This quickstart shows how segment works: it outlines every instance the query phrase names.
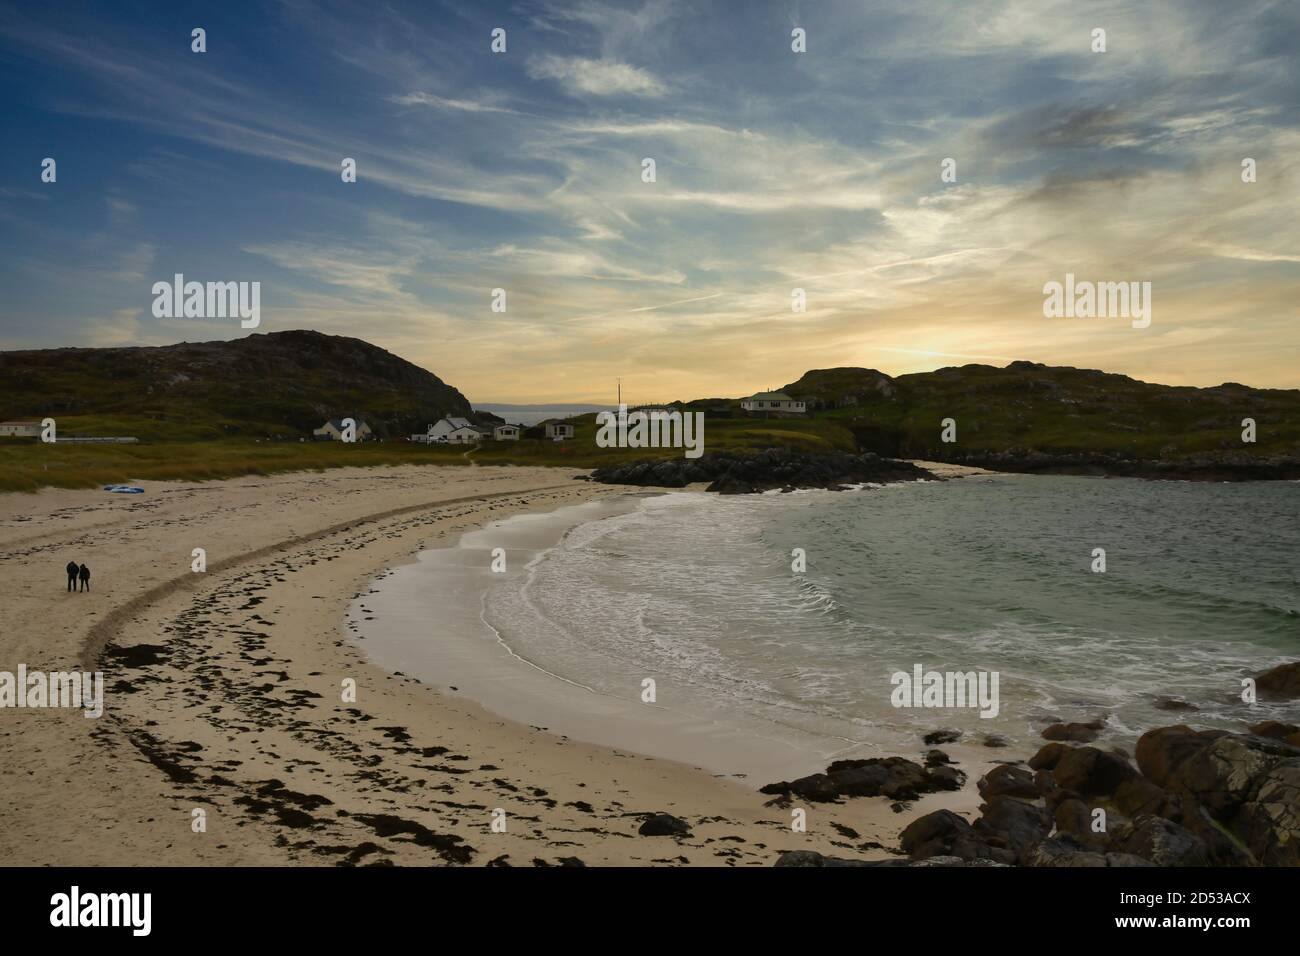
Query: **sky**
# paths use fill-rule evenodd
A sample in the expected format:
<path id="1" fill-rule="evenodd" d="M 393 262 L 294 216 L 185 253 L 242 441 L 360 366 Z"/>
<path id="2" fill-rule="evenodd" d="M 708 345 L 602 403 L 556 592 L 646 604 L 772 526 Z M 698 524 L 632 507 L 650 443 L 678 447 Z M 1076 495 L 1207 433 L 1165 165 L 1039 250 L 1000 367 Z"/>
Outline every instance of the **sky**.
<path id="1" fill-rule="evenodd" d="M 974 362 L 1001 365 L 1016 359 L 1109 370 L 1168 384 L 1300 387 L 1300 4 L 1293 0 L 802 2 L 648 0 L 644 2 L 132 2 L 85 4 L 53 1 L 0 6 L 0 348 L 156 345 L 247 336 L 236 319 L 154 317 L 152 285 L 181 272 L 187 280 L 261 282 L 260 332 L 306 328 L 365 339 L 430 370 L 477 402 L 612 401 L 617 378 L 633 403 L 745 394 L 793 382 L 808 369 L 854 365 L 900 374 Z M 1123 317 L 1045 317 L 1044 284 L 1077 280 L 1151 283 L 1151 325 L 1139 329 Z M 191 51 L 193 28 L 206 30 L 206 52 Z M 45 157 L 56 159 L 57 181 L 41 181 Z M 342 159 L 356 160 L 356 183 L 342 180 Z M 1255 160 L 1255 182 L 1243 182 L 1243 159 Z M 492 311 L 495 288 L 505 289 L 505 312 Z M 505 53 L 491 50 L 496 28 L 505 30 Z M 793 309 L 792 289 L 804 289 L 806 311 Z"/>

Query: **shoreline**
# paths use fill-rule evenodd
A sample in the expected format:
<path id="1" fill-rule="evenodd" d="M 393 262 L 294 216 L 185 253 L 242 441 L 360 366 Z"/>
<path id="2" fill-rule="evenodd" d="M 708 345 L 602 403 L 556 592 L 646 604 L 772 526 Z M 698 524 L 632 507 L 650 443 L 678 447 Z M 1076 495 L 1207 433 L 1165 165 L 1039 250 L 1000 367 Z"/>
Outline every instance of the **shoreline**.
<path id="1" fill-rule="evenodd" d="M 525 586 L 533 566 L 579 530 L 640 510 L 644 499 L 686 493 L 681 488 L 652 493 L 639 489 L 607 497 L 605 508 L 595 509 L 590 502 L 541 514 L 515 515 L 436 543 L 374 577 L 366 591 L 349 605 L 346 627 L 370 660 L 389 671 L 456 688 L 456 692 L 499 716 L 599 746 L 681 763 L 713 774 L 738 779 L 754 790 L 768 783 L 816 772 L 835 759 L 919 755 L 900 753 L 881 741 L 833 736 L 718 706 L 712 713 L 678 702 L 674 687 L 658 677 L 656 702 L 640 700 L 642 685 L 635 674 L 622 695 L 587 685 L 577 675 L 552 671 L 508 641 L 485 616 L 486 601 L 501 587 L 513 592 Z M 490 551 L 498 546 L 507 565 L 499 574 L 489 570 Z M 968 758 L 975 758 L 974 748 L 960 748 Z"/>
<path id="2" fill-rule="evenodd" d="M 346 640 L 343 610 L 374 575 L 435 542 L 507 514 L 627 493 L 573 479 L 569 470 L 483 467 L 355 469 L 199 484 L 151 483 L 135 501 L 110 500 L 91 490 L 4 496 L 0 524 L 11 531 L 40 516 L 42 530 L 2 556 L 18 595 L 5 613 L 5 658 L 48 667 L 71 667 L 87 642 L 107 637 L 105 718 L 87 722 L 79 712 L 6 712 L 0 767 L 13 786 L 0 818 L 0 863 L 140 865 L 496 863 L 500 865 L 622 864 L 769 865 L 786 849 L 889 857 L 906 822 L 941 806 L 969 813 L 979 801 L 973 790 L 925 796 L 898 814 L 882 799 L 811 807 L 807 833 L 791 833 L 789 812 L 742 785 L 669 761 L 588 745 L 498 718 L 466 699 L 371 665 Z M 99 572 L 89 601 L 53 593 L 46 564 L 77 548 Z M 659 811 L 690 821 L 694 836 L 668 840 L 636 834 L 642 819 Z M 207 575 L 186 576 L 190 551 L 202 539 L 210 545 Z M 344 677 L 357 681 L 357 703 L 340 702 L 338 687 Z M 491 811 L 506 810 L 507 833 L 492 832 Z M 190 829 L 195 809 L 205 810 L 205 833 Z M 51 841 L 50 820 L 60 820 L 60 840 Z M 114 572 L 113 556 L 131 556 Z"/>

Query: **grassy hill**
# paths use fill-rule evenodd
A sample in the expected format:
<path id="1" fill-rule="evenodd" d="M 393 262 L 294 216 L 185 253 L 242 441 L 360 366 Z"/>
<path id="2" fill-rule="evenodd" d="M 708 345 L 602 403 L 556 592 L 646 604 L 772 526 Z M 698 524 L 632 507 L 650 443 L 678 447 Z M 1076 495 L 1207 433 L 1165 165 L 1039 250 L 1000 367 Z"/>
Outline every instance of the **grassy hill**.
<path id="1" fill-rule="evenodd" d="M 463 394 L 431 373 L 365 341 L 309 331 L 290 331 L 251 335 L 227 342 L 185 343 L 160 347 L 60 349 L 0 352 L 0 418 L 55 418 L 61 435 L 134 435 L 143 441 L 204 440 L 244 436 L 297 439 L 330 418 L 351 417 L 364 420 L 381 436 L 406 435 L 449 413 L 477 419 Z"/>
<path id="2" fill-rule="evenodd" d="M 821 409 L 812 414 L 837 421 L 852 432 L 861 448 L 882 453 L 947 460 L 1002 454 L 1093 455 L 1169 462 L 1199 458 L 1260 459 L 1300 455 L 1300 390 L 1266 390 L 1230 383 L 1211 388 L 1177 387 L 1142 382 L 1123 375 L 1015 361 L 1004 368 L 972 364 L 893 378 L 870 369 L 836 369 L 810 372 L 784 390 L 795 397 L 808 397 Z M 956 419 L 958 441 L 948 445 L 939 439 L 944 418 Z M 1257 443 L 1242 443 L 1242 421 L 1247 416 L 1257 422 Z"/>

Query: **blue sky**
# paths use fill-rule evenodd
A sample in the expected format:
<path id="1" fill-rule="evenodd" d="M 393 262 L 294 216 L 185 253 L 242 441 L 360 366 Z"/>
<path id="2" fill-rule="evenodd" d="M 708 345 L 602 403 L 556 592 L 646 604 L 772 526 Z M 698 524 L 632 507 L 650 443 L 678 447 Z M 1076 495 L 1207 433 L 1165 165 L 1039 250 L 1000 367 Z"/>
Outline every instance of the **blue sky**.
<path id="1" fill-rule="evenodd" d="M 607 401 L 617 375 L 634 402 L 743 393 L 792 381 L 809 368 L 860 364 L 896 374 L 956 364 L 1024 359 L 1113 370 L 1174 384 L 1300 386 L 1300 132 L 1300 3 L 1262 0 L 1151 2 L 739 2 L 525 3 L 54 3 L 11 5 L 0 11 L 0 61 L 6 108 L 0 119 L 0 348 L 145 345 L 245 336 L 235 320 L 154 318 L 151 285 L 178 272 L 193 280 L 262 282 L 261 332 L 303 327 L 364 338 L 428 368 L 478 401 Z M 1119 319 L 1044 319 L 1042 285 L 1069 272 L 1090 280 L 1153 282 L 1154 322 L 1142 331 Z M 40 161 L 57 159 L 58 182 L 41 183 Z M 1258 182 L 1241 182 L 1241 158 L 1258 161 Z M 340 181 L 342 158 L 357 159 L 358 182 Z M 207 53 L 190 52 L 192 28 L 207 30 Z M 494 287 L 507 289 L 507 312 L 489 310 Z M 807 53 L 790 50 L 794 27 L 807 30 Z M 944 157 L 956 159 L 957 182 L 939 180 Z M 642 158 L 655 158 L 657 182 L 641 182 Z M 489 50 L 494 27 L 506 29 L 506 53 Z M 807 312 L 790 310 L 794 287 L 807 290 Z M 1107 52 L 1091 52 L 1093 28 L 1106 29 Z"/>

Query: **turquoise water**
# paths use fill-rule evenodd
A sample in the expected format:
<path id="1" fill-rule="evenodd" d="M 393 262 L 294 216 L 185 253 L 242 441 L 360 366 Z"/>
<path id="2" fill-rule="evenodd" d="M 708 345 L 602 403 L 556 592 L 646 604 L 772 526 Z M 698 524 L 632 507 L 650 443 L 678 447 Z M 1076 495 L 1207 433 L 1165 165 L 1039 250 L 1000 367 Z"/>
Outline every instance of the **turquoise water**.
<path id="1" fill-rule="evenodd" d="M 1300 718 L 1296 704 L 1243 704 L 1240 680 L 1300 654 L 1300 483 L 1211 484 L 1030 476 L 999 476 L 835 492 L 729 497 L 686 492 L 648 498 L 628 513 L 580 524 L 530 563 L 526 574 L 495 584 L 484 595 L 483 618 L 511 648 L 546 671 L 602 693 L 635 701 L 646 676 L 655 679 L 660 705 L 698 716 L 904 751 L 916 750 L 920 734 L 935 727 L 957 727 L 971 736 L 994 732 L 1028 748 L 1047 719 L 1107 719 L 1106 740 L 1126 745 L 1151 726 L 1182 722 L 1239 729 L 1257 720 Z M 918 664 L 927 670 L 999 672 L 1000 713 L 990 720 L 969 709 L 892 707 L 890 674 Z M 1172 714 L 1153 707 L 1157 695 L 1183 696 L 1199 710 Z M 1094 547 L 1106 550 L 1107 572 L 1091 572 Z M 807 552 L 805 573 L 790 570 L 795 547 Z"/>

